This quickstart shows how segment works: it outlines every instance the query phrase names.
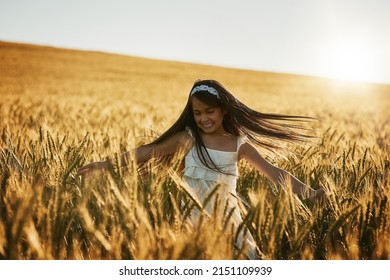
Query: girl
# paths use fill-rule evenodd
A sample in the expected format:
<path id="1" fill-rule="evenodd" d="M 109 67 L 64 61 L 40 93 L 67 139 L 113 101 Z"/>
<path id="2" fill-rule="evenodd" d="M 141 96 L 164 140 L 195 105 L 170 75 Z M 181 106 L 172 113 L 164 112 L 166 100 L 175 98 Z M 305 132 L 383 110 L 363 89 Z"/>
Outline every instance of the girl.
<path id="1" fill-rule="evenodd" d="M 291 182 L 292 191 L 304 198 L 315 200 L 324 195 L 324 189 L 315 190 L 307 186 L 288 172 L 273 165 L 263 158 L 254 146 L 261 146 L 271 149 L 277 147 L 272 140 L 295 141 L 303 141 L 311 137 L 296 131 L 297 125 L 285 123 L 281 124 L 277 121 L 301 121 L 309 118 L 274 114 L 264 114 L 251 109 L 238 100 L 223 86 L 215 80 L 197 80 L 191 89 L 187 103 L 179 119 L 164 133 L 152 143 L 138 147 L 133 151 L 122 154 L 121 159 L 122 165 L 127 165 L 133 154 L 136 162 L 142 164 L 153 158 L 162 158 L 169 159 L 180 150 L 184 150 L 184 180 L 190 189 L 197 197 L 199 202 L 203 202 L 216 187 L 232 212 L 231 220 L 236 228 L 242 221 L 238 205 L 236 189 L 236 183 L 238 175 L 238 162 L 243 159 L 247 161 L 274 183 L 284 186 L 286 181 Z M 241 246 L 245 240 L 249 245 L 249 258 L 256 258 L 256 247 L 253 238 L 249 233 L 246 237 L 241 231 L 236 245 Z M 107 169 L 109 164 L 106 160 L 88 164 L 80 168 L 78 174 L 83 176 L 96 169 Z M 208 203 L 205 212 L 210 214 L 213 203 Z"/>

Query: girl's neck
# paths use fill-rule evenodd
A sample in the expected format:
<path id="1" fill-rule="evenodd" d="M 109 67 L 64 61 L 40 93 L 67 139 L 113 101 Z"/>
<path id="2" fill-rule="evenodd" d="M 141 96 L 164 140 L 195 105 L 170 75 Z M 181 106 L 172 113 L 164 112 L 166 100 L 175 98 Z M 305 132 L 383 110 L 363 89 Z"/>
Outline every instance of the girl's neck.
<path id="1" fill-rule="evenodd" d="M 201 136 L 204 137 L 214 137 L 225 136 L 229 136 L 233 135 L 225 131 L 219 131 L 217 132 L 211 133 L 207 133 L 201 132 Z"/>
<path id="2" fill-rule="evenodd" d="M 224 151 L 235 151 L 236 147 L 237 137 L 224 131 L 224 132 L 209 134 L 203 133 L 201 134 L 202 140 L 204 144 L 207 148 Z"/>

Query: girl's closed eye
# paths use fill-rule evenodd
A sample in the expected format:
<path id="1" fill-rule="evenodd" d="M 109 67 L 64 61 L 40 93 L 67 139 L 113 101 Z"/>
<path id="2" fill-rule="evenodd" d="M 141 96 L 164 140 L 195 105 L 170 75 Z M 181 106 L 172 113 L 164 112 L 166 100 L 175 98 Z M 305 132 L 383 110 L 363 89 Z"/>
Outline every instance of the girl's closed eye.
<path id="1" fill-rule="evenodd" d="M 213 109 L 209 109 L 204 112 L 207 114 L 213 114 L 215 111 L 214 107 Z M 202 113 L 199 111 L 195 111 L 193 112 L 195 116 L 200 116 Z"/>

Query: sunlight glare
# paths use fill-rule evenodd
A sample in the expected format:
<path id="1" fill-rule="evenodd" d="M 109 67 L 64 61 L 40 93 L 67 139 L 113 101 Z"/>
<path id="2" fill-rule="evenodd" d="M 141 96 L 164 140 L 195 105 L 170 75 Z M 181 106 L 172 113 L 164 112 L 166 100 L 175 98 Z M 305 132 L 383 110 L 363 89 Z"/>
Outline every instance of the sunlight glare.
<path id="1" fill-rule="evenodd" d="M 363 82 L 368 81 L 375 76 L 376 69 L 375 60 L 375 48 L 361 42 L 345 42 L 337 45 L 327 51 L 326 63 L 327 67 L 327 72 L 331 78 L 347 81 Z"/>

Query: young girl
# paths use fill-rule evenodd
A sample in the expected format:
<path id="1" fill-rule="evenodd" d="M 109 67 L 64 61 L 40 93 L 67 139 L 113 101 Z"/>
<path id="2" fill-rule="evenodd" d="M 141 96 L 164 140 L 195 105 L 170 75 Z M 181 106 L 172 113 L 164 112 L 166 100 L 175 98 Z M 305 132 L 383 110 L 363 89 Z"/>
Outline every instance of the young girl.
<path id="1" fill-rule="evenodd" d="M 277 146 L 268 140 L 303 141 L 310 137 L 296 131 L 297 125 L 284 123 L 281 124 L 277 121 L 303 121 L 305 117 L 261 113 L 249 108 L 232 95 L 225 87 L 215 80 L 197 80 L 191 89 L 187 103 L 179 119 L 164 133 L 152 143 L 138 147 L 133 151 L 124 153 L 121 157 L 121 165 L 126 165 L 134 154 L 137 163 L 142 164 L 153 158 L 167 158 L 184 149 L 185 157 L 184 180 L 193 193 L 197 196 L 199 202 L 203 202 L 216 187 L 228 206 L 228 211 L 232 210 L 231 220 L 236 229 L 242 221 L 237 200 L 236 185 L 238 174 L 238 162 L 243 159 L 247 161 L 274 183 L 284 186 L 286 181 L 291 182 L 292 191 L 304 198 L 317 199 L 324 195 L 324 189 L 315 190 L 310 188 L 286 171 L 274 166 L 262 157 L 255 146 L 261 146 L 272 149 Z M 83 176 L 96 169 L 108 169 L 108 161 L 101 161 L 88 164 L 80 168 L 78 174 Z M 245 240 L 249 245 L 249 258 L 256 258 L 256 246 L 251 235 L 244 236 L 241 232 L 236 245 L 241 246 Z M 204 210 L 210 214 L 213 203 L 208 203 Z"/>

